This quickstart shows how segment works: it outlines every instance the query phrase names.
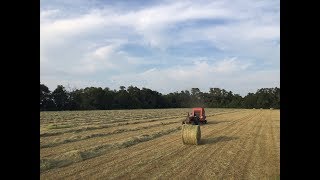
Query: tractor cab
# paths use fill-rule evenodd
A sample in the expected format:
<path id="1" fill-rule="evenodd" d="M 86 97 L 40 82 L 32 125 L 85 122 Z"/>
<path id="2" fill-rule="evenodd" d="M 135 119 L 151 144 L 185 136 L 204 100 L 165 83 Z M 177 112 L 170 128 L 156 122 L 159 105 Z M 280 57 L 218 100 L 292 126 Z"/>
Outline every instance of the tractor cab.
<path id="1" fill-rule="evenodd" d="M 191 116 L 197 116 L 200 120 L 201 122 L 205 122 L 206 124 L 206 117 L 204 108 L 200 107 L 198 108 L 193 108 L 192 111 Z"/>
<path id="2" fill-rule="evenodd" d="M 186 119 L 182 121 L 182 124 L 193 124 L 197 125 L 201 123 L 202 123 L 206 124 L 207 122 L 204 108 L 200 107 L 196 108 L 193 108 L 191 114 L 189 112 Z"/>
<path id="3" fill-rule="evenodd" d="M 202 123 L 206 124 L 207 122 L 204 108 L 200 107 L 196 108 L 193 108 L 191 113 L 188 112 L 186 119 L 184 119 L 182 120 L 182 124 L 193 124 L 197 125 Z"/>

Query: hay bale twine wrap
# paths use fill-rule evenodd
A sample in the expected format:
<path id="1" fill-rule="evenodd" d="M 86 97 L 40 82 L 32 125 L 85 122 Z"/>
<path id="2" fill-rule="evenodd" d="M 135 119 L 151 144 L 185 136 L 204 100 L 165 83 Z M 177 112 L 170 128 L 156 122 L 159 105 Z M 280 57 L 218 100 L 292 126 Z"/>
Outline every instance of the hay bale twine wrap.
<path id="1" fill-rule="evenodd" d="M 201 135 L 200 127 L 199 125 L 195 125 L 183 124 L 182 127 L 182 138 L 183 144 L 185 144 L 198 145 L 200 143 Z"/>

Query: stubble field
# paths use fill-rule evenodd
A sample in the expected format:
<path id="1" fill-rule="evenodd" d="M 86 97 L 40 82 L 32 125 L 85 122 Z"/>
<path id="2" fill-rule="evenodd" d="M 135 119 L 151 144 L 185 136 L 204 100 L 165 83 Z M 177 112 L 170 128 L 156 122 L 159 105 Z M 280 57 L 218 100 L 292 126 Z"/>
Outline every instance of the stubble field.
<path id="1" fill-rule="evenodd" d="M 280 175 L 280 111 L 265 109 L 219 109 L 205 108 L 208 124 L 201 125 L 201 145 L 183 145 L 181 138 L 181 121 L 191 109 L 162 109 L 140 110 L 120 110 L 90 111 L 40 112 L 40 179 L 175 179 L 258 179 L 265 178 L 278 179 Z"/>

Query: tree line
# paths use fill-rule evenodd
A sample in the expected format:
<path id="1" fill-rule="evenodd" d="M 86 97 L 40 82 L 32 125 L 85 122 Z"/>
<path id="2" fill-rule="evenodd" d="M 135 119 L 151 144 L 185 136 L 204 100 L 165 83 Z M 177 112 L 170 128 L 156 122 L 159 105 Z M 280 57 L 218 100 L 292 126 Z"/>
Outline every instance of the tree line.
<path id="1" fill-rule="evenodd" d="M 40 82 L 40 111 L 82 110 L 99 110 L 122 109 L 136 109 L 171 108 L 188 108 L 200 106 L 210 108 L 271 108 L 280 109 L 280 88 L 263 88 L 259 89 L 254 93 L 249 93 L 244 97 L 224 89 L 216 88 L 210 88 L 208 92 L 202 92 L 197 88 L 192 88 L 191 91 L 187 90 L 179 92 L 175 92 L 164 95 L 156 91 L 146 88 L 141 89 L 133 86 L 126 87 L 121 85 L 118 90 L 112 90 L 107 87 L 106 88 L 96 87 L 87 87 L 83 89 L 75 89 L 71 91 L 67 91 L 65 87 L 61 85 L 58 85 L 55 90 L 51 92 L 48 87 Z"/>

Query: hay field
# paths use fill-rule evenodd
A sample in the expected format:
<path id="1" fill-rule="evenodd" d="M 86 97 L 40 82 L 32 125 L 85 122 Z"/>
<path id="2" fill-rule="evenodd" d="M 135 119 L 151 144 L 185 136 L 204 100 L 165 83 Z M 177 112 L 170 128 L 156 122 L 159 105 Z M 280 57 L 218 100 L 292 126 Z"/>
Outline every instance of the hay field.
<path id="1" fill-rule="evenodd" d="M 191 179 L 256 179 L 267 178 L 278 179 L 280 174 L 280 111 L 267 109 L 214 109 L 206 108 L 208 124 L 201 125 L 201 140 L 199 145 L 183 145 L 181 137 L 181 121 L 191 109 L 168 109 L 134 110 L 85 111 L 45 112 L 40 112 L 40 179 Z"/>

